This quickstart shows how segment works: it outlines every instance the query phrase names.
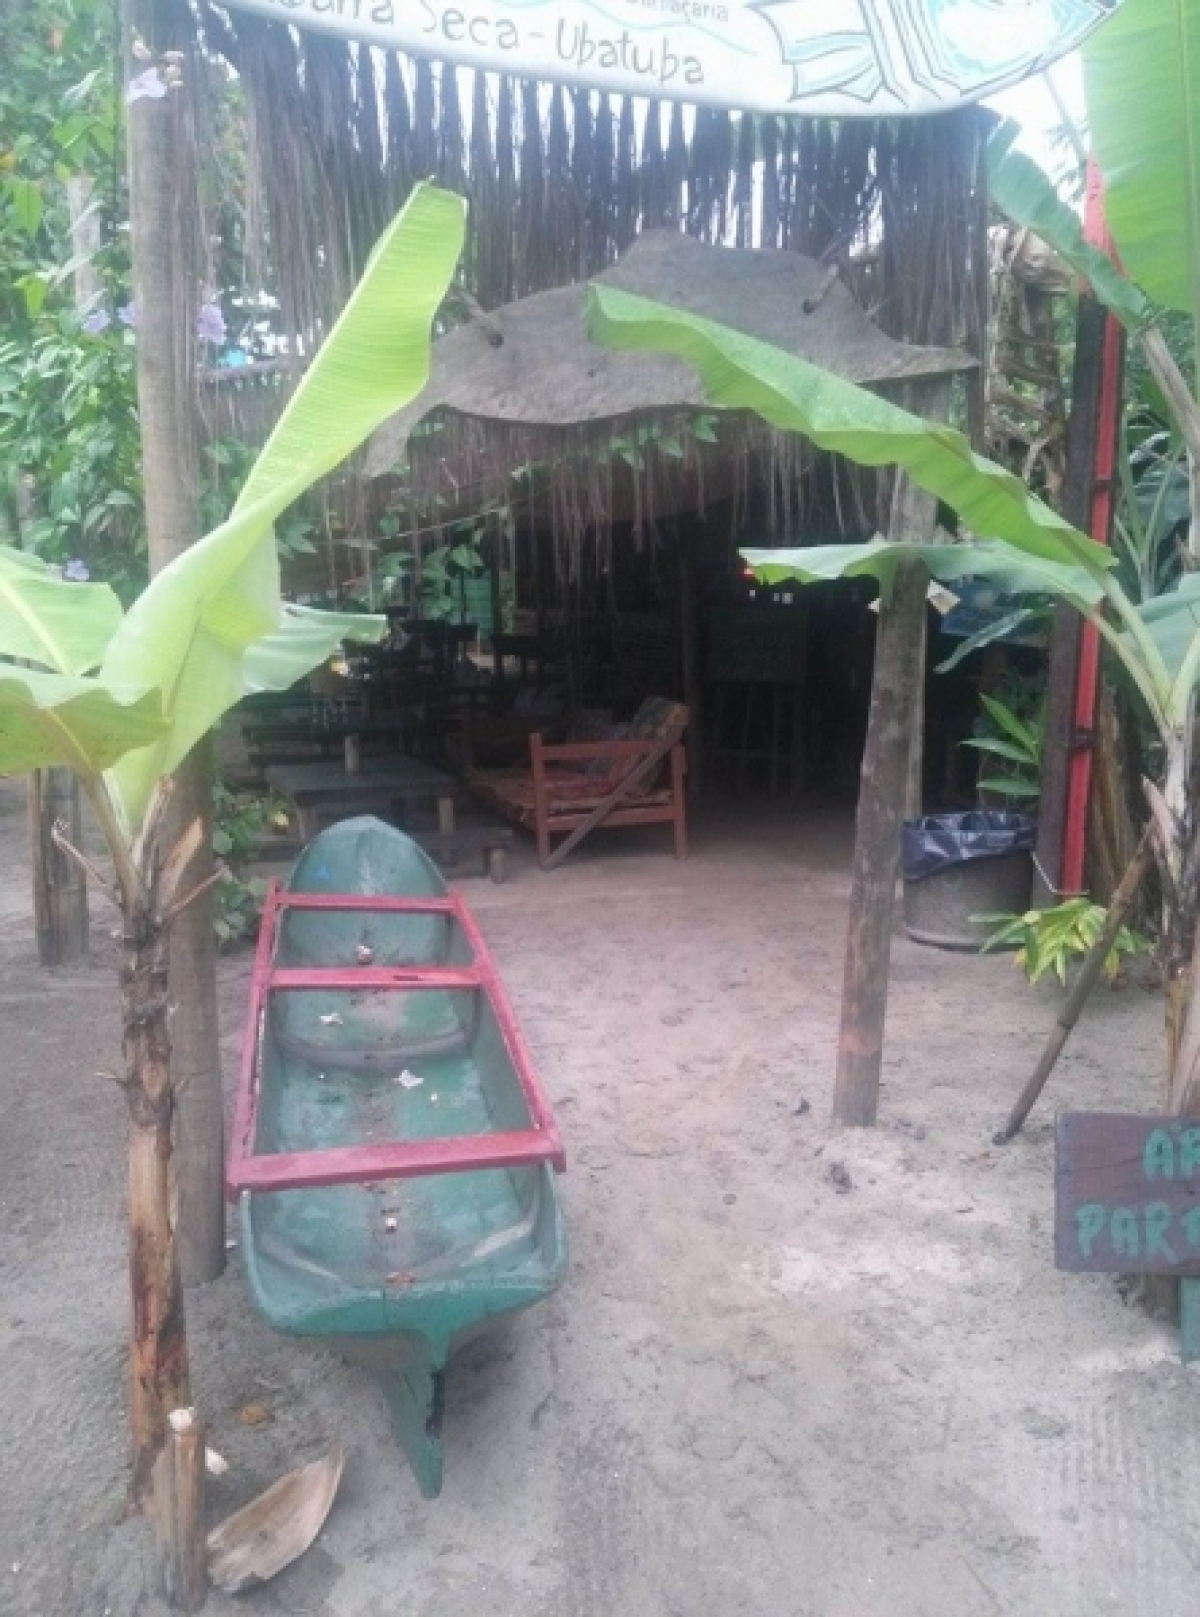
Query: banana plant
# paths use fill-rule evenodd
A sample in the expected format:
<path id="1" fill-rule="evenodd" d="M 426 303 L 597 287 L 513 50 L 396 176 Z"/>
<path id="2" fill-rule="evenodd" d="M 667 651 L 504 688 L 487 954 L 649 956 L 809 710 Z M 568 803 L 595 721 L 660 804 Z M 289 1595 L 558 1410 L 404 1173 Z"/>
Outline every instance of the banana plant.
<path id="1" fill-rule="evenodd" d="M 428 377 L 432 325 L 461 254 L 465 204 L 428 185 L 418 189 L 379 243 L 362 280 L 308 370 L 255 464 L 228 519 L 156 576 L 126 614 L 108 586 L 67 582 L 28 554 L 0 548 L 0 774 L 64 764 L 75 770 L 107 843 L 112 873 L 96 869 L 79 849 L 62 844 L 120 909 L 124 929 L 120 987 L 125 1064 L 120 1080 L 130 1114 L 133 1502 L 145 1503 L 171 1409 L 187 1402 L 187 1345 L 169 1189 L 174 1105 L 168 1015 L 171 923 L 197 894 L 179 889 L 202 829 L 197 821 L 174 847 L 162 847 L 161 832 L 172 772 L 228 709 L 250 691 L 286 688 L 329 656 L 351 630 L 356 639 L 380 638 L 386 620 L 308 611 L 282 603 L 273 525 L 293 502 L 422 389 Z"/>
<path id="2" fill-rule="evenodd" d="M 1049 595 L 1068 602 L 1093 623 L 1141 696 L 1161 743 L 1164 764 L 1160 780 L 1145 784 L 1163 879 L 1168 956 L 1178 963 L 1191 959 L 1200 899 L 1200 844 L 1191 797 L 1192 735 L 1200 678 L 1200 573 L 1185 574 L 1170 594 L 1140 602 L 1129 597 L 1115 576 L 1113 555 L 1036 499 L 1021 480 L 973 452 L 960 432 L 910 414 L 889 402 L 769 345 L 696 316 L 596 284 L 589 293 L 592 337 L 613 347 L 673 353 L 697 370 L 713 407 L 754 412 L 779 430 L 796 432 L 863 465 L 896 464 L 958 514 L 969 537 L 957 543 L 889 543 L 877 538 L 866 543 L 741 552 L 762 583 L 773 584 L 871 575 L 888 603 L 901 569 L 919 559 L 934 577 L 949 584 L 964 577 L 987 578 L 1009 594 Z M 1178 992 L 1179 970 L 1167 999 L 1171 1050 L 1184 1035 L 1187 998 Z"/>

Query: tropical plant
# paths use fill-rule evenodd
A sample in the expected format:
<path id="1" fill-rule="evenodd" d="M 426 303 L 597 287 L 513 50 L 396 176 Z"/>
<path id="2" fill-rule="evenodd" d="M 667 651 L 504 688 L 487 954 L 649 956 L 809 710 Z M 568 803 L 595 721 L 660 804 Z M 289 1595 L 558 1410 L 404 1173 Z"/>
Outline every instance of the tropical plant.
<path id="1" fill-rule="evenodd" d="M 419 608 L 421 617 L 441 621 L 465 621 L 467 614 L 465 591 L 466 582 L 483 571 L 485 565 L 479 547 L 484 530 L 468 524 L 464 535 L 430 551 L 422 561 L 419 592 Z"/>
<path id="2" fill-rule="evenodd" d="M 1036 802 L 1041 792 L 1042 715 L 1040 702 L 1030 717 L 1022 717 L 1009 705 L 992 695 L 980 692 L 981 732 L 965 740 L 962 744 L 997 760 L 998 773 L 977 779 L 977 790 L 1007 800 Z"/>
<path id="3" fill-rule="evenodd" d="M 1046 909 L 1028 911 L 1021 914 L 1003 913 L 973 915 L 971 921 L 995 925 L 995 929 L 981 944 L 982 953 L 1016 947 L 1014 962 L 1033 985 L 1050 971 L 1064 987 L 1070 967 L 1084 959 L 1101 936 L 1107 915 L 1105 908 L 1082 895 Z M 1109 982 L 1116 982 L 1126 959 L 1150 951 L 1150 939 L 1126 925 L 1118 929 L 1103 967 Z"/>
<path id="4" fill-rule="evenodd" d="M 381 240 L 361 282 L 302 381 L 250 473 L 229 518 L 155 577 L 127 613 L 107 585 L 68 582 L 25 553 L 0 548 L 0 773 L 64 764 L 75 770 L 109 847 L 112 873 L 90 872 L 122 915 L 121 1010 L 126 1064 L 120 1082 L 128 1103 L 131 1225 L 133 1500 L 139 1506 L 151 1498 L 156 1457 L 165 1442 L 169 1410 L 189 1402 L 187 1348 L 171 1196 L 172 1123 L 177 1100 L 169 1056 L 169 951 L 172 923 L 193 898 L 180 884 L 203 829 L 196 820 L 174 848 L 160 845 L 171 773 L 226 710 L 249 691 L 286 688 L 335 649 L 352 627 L 356 638 L 382 635 L 384 623 L 282 606 L 273 525 L 304 491 L 354 450 L 381 422 L 417 395 L 428 377 L 431 326 L 461 250 L 464 205 L 449 193 L 421 186 Z"/>
<path id="5" fill-rule="evenodd" d="M 219 779 L 214 784 L 212 850 L 220 864 L 220 878 L 213 887 L 213 923 L 219 948 L 229 948 L 255 935 L 267 889 L 266 881 L 247 874 L 247 867 L 260 852 L 264 838 L 288 829 L 290 818 L 285 801 L 274 792 L 238 791 Z"/>

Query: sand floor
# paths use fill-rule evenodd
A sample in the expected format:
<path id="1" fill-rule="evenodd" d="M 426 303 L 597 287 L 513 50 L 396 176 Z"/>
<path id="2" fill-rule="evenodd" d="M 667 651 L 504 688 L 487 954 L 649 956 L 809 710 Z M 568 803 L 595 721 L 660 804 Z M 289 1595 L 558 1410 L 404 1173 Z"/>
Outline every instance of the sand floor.
<path id="1" fill-rule="evenodd" d="M 316 1548 L 267 1589 L 210 1611 L 402 1617 L 1191 1617 L 1200 1560 L 1200 1380 L 1178 1362 L 1173 1332 L 1124 1304 L 1108 1278 L 1059 1276 L 1052 1266 L 1052 1107 L 1139 1108 L 1154 1094 L 1160 1050 L 1158 1002 L 1137 986 L 1097 996 L 1026 1136 L 1004 1151 L 988 1145 L 1053 1020 L 1054 991 L 1029 991 L 1006 960 L 947 955 L 897 939 L 881 1127 L 839 1132 L 828 1121 L 848 877 L 849 820 L 828 810 L 742 806 L 700 820 L 693 860 L 676 865 L 655 833 L 598 842 L 550 877 L 522 857 L 508 886 L 463 882 L 501 966 L 567 1139 L 572 1166 L 562 1185 L 574 1262 L 560 1295 L 467 1350 L 449 1380 L 445 1496 L 426 1504 L 390 1439 L 381 1398 L 365 1378 L 328 1355 L 273 1335 L 249 1313 L 234 1252 L 225 1278 L 188 1296 L 196 1396 L 232 1469 L 211 1491 L 217 1517 L 335 1438 L 348 1452 L 343 1490 Z M 23 1617 L 159 1617 L 144 1587 L 144 1525 L 119 1522 L 125 1468 L 122 1112 L 111 1085 L 95 1075 L 118 1061 L 109 920 L 95 901 L 95 959 L 86 969 L 44 973 L 32 961 L 21 788 L 0 785 L 3 1051 L 0 1082 L 0 1613 Z M 244 955 L 222 965 L 227 1079 L 233 1077 L 248 971 Z M 271 1423 L 247 1428 L 236 1414 L 250 1400 L 269 1407 Z"/>

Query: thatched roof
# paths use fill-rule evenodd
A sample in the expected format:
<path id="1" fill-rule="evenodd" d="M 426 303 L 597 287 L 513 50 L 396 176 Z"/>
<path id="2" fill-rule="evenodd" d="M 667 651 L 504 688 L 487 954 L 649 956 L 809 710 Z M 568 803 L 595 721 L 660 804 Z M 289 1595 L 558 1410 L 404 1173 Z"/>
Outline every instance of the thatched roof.
<path id="1" fill-rule="evenodd" d="M 375 433 L 367 453 L 367 476 L 387 475 L 403 459 L 414 426 L 433 411 L 447 409 L 482 422 L 549 428 L 580 426 L 639 414 L 672 413 L 705 406 L 705 394 L 691 366 L 670 356 L 610 350 L 589 342 L 586 325 L 586 285 L 576 285 L 526 297 L 452 330 L 434 345 L 430 382 L 416 401 Z M 792 252 L 715 247 L 666 230 L 646 233 L 596 281 L 723 323 L 860 384 L 886 384 L 972 369 L 977 362 L 959 350 L 904 345 L 885 335 L 867 316 L 848 289 L 819 262 Z"/>

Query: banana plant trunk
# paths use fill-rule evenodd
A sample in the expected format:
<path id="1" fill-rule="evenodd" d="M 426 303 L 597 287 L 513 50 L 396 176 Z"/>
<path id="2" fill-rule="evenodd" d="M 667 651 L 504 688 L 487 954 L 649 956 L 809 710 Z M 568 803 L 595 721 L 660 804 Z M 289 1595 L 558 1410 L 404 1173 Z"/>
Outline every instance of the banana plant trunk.
<path id="1" fill-rule="evenodd" d="M 172 1161 L 175 1094 L 172 1078 L 168 991 L 169 953 L 167 929 L 149 906 L 140 905 L 126 916 L 121 983 L 125 1090 L 130 1114 L 128 1154 L 129 1184 L 131 1323 L 131 1429 L 133 1453 L 131 1505 L 140 1511 L 152 1509 L 155 1468 L 168 1443 L 170 1412 L 190 1406 L 189 1371 L 182 1282 L 172 1195 Z"/>
<path id="2" fill-rule="evenodd" d="M 1165 1110 L 1172 1113 L 1189 1112 L 1200 1103 L 1200 956 L 1197 952 L 1197 909 L 1200 904 L 1200 859 L 1193 799 L 1194 793 L 1192 750 L 1187 741 L 1191 726 L 1187 726 L 1169 744 L 1162 794 L 1151 799 L 1157 809 L 1163 896 L 1163 949 L 1166 1003 L 1166 1071 Z"/>

